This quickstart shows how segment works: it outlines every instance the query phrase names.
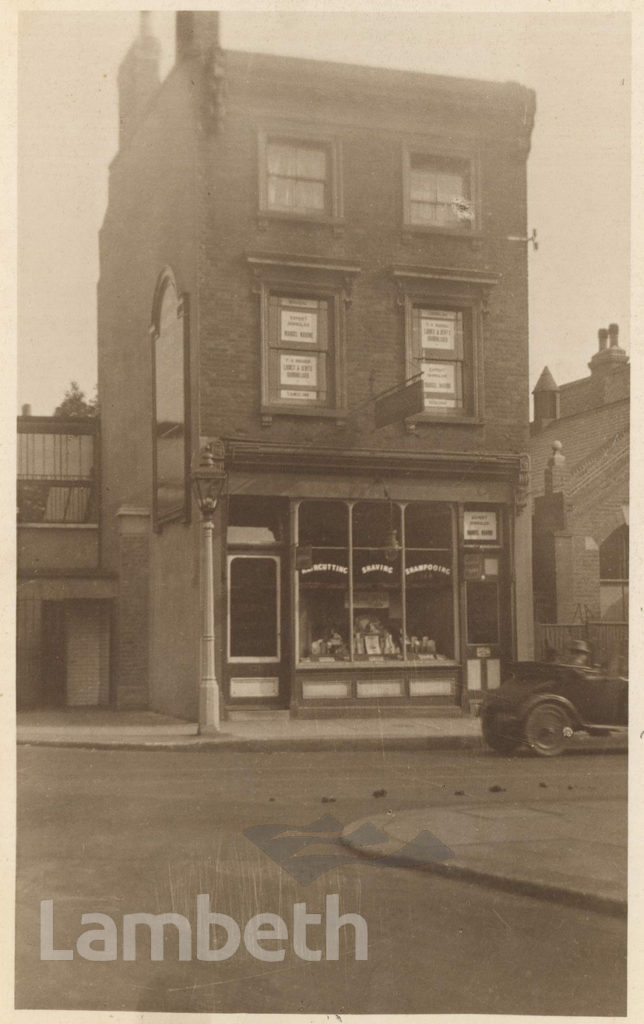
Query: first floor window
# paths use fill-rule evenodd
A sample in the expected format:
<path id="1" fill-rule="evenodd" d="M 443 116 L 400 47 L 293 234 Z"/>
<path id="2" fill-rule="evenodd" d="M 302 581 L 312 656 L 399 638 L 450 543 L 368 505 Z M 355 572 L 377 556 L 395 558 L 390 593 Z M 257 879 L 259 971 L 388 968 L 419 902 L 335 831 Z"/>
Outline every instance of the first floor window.
<path id="1" fill-rule="evenodd" d="M 269 298 L 268 323 L 268 347 L 269 401 L 281 404 L 298 405 L 329 405 L 332 398 L 330 383 L 333 376 L 330 312 L 328 299 L 271 294 Z"/>
<path id="2" fill-rule="evenodd" d="M 413 305 L 412 310 L 412 328 L 413 358 L 418 371 L 422 372 L 424 389 L 424 409 L 431 411 L 462 411 L 465 407 L 464 372 L 464 332 L 466 321 L 469 335 L 469 319 L 462 310 L 447 310 L 425 306 Z"/>

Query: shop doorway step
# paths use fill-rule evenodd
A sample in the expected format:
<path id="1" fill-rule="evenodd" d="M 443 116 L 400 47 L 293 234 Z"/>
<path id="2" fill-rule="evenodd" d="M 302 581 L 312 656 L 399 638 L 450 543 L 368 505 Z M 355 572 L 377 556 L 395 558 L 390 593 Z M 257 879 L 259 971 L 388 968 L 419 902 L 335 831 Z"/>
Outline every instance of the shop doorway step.
<path id="1" fill-rule="evenodd" d="M 290 713 L 288 709 L 284 709 L 261 707 L 256 708 L 227 708 L 226 718 L 230 721 L 265 721 L 269 720 L 288 721 L 290 718 Z"/>

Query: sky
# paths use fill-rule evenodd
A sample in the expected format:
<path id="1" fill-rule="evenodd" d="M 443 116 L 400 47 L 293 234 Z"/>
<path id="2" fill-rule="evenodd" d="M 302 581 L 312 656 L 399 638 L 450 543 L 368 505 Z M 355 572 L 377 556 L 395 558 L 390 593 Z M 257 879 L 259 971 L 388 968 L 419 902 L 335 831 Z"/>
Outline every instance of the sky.
<path id="1" fill-rule="evenodd" d="M 620 324 L 620 344 L 629 351 L 630 103 L 630 25 L 627 13 L 511 13 L 354 11 L 317 12 L 222 10 L 221 43 L 226 48 L 503 81 L 515 80 L 537 91 L 537 114 L 528 166 L 528 232 L 537 229 L 538 252 L 529 247 L 530 313 L 530 389 L 546 364 L 559 384 L 588 374 L 588 360 L 597 348 L 597 330 L 613 322 Z M 116 71 L 138 29 L 138 13 L 129 10 L 113 11 L 21 11 L 18 47 L 18 404 L 29 403 L 34 414 L 51 414 L 73 378 L 89 396 L 96 383 L 96 285 L 98 277 L 98 231 L 106 208 L 108 169 L 118 144 Z M 163 48 L 163 72 L 170 70 L 174 57 L 174 13 L 163 11 L 154 13 L 154 24 Z"/>

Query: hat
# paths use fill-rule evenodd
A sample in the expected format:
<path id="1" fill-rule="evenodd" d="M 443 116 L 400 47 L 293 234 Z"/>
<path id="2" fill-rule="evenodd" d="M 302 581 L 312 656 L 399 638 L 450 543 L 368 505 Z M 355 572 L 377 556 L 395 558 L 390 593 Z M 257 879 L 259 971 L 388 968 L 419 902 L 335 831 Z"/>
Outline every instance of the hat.
<path id="1" fill-rule="evenodd" d="M 585 641 L 577 639 L 574 639 L 569 642 L 568 646 L 568 650 L 582 652 L 587 654 L 591 653 L 589 645 Z"/>

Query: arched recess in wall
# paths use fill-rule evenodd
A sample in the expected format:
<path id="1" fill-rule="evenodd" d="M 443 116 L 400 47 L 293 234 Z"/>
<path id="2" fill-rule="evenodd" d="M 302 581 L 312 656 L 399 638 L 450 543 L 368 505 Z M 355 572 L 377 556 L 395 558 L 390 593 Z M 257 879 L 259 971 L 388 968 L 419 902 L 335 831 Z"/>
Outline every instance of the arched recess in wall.
<path id="1" fill-rule="evenodd" d="M 629 557 L 629 526 L 624 524 L 614 530 L 601 544 L 599 550 L 600 576 L 600 594 L 601 618 L 613 621 L 628 621 Z"/>
<path id="2" fill-rule="evenodd" d="M 155 528 L 159 529 L 165 524 L 176 520 L 187 522 L 190 514 L 190 493 L 189 460 L 190 455 L 189 420 L 188 352 L 189 348 L 189 298 L 187 293 L 179 294 L 174 274 L 170 268 L 165 268 L 159 276 L 154 293 L 151 322 L 153 399 L 152 405 L 154 520 Z"/>

